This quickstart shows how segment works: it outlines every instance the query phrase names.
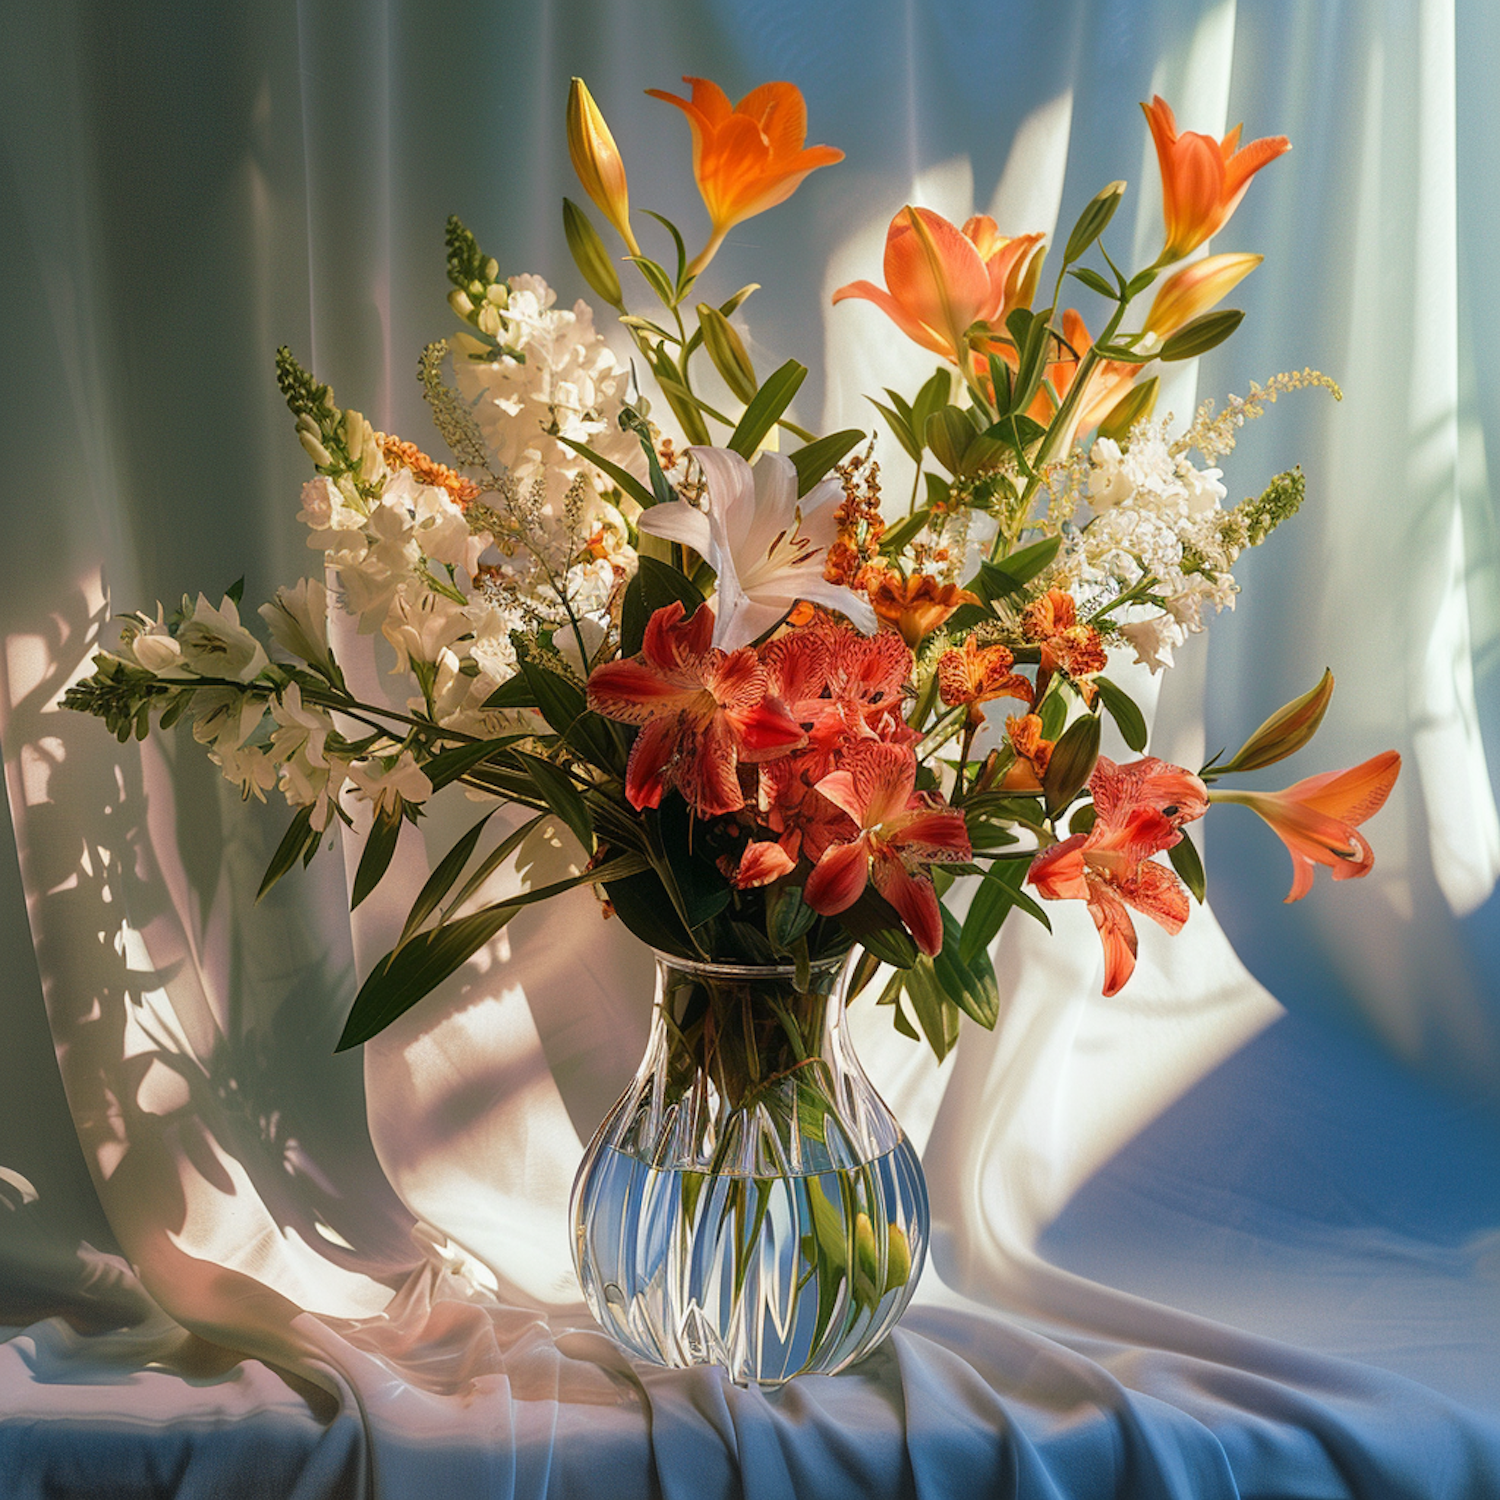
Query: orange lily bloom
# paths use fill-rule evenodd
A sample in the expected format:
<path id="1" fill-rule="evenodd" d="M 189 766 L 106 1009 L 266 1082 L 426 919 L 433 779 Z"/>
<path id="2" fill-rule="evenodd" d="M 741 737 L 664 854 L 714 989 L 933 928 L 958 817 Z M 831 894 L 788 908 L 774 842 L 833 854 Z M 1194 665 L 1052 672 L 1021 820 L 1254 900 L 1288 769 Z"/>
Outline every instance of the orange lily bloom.
<path id="1" fill-rule="evenodd" d="M 1143 913 L 1174 935 L 1184 924 L 1190 911 L 1188 892 L 1174 872 L 1151 858 L 1182 840 L 1181 825 L 1202 816 L 1207 806 L 1207 790 L 1198 776 L 1149 756 L 1121 766 L 1101 755 L 1089 784 L 1097 817 L 1091 830 L 1051 846 L 1034 859 L 1026 878 L 1045 899 L 1084 899 L 1102 941 L 1105 958 L 1104 996 L 1114 995 L 1128 980 L 1136 964 L 1137 938 L 1128 907 Z"/>
<path id="2" fill-rule="evenodd" d="M 788 199 L 811 170 L 843 160 L 844 152 L 828 146 L 806 147 L 806 106 L 800 90 L 788 82 L 763 83 L 733 106 L 720 86 L 703 78 L 683 77 L 692 90 L 690 100 L 659 90 L 646 90 L 649 96 L 674 104 L 687 116 L 692 131 L 694 175 L 711 221 L 710 241 L 687 269 L 697 275 L 709 263 L 730 227 Z"/>
<path id="3" fill-rule="evenodd" d="M 1050 675 L 1060 669 L 1076 684 L 1085 703 L 1092 703 L 1095 689 L 1087 679 L 1103 671 L 1107 664 L 1107 655 L 1100 637 L 1094 627 L 1078 621 L 1075 602 L 1070 594 L 1053 588 L 1029 605 L 1022 614 L 1021 629 L 1023 638 L 1040 646 L 1040 662 L 1037 685 L 1037 699 L 1042 698 Z"/>
<path id="4" fill-rule="evenodd" d="M 904 577 L 893 570 L 882 570 L 877 579 L 867 584 L 866 590 L 876 614 L 882 622 L 896 629 L 913 650 L 923 638 L 938 628 L 962 605 L 980 603 L 978 596 L 953 584 L 942 584 L 929 574 L 921 573 Z"/>
<path id="5" fill-rule="evenodd" d="M 1055 412 L 1072 387 L 1081 361 L 1094 342 L 1081 316 L 1075 309 L 1069 308 L 1062 315 L 1062 333 L 1070 348 L 1048 362 L 1047 379 L 1053 390 L 1041 389 L 1028 409 L 1028 415 L 1043 425 L 1049 424 Z M 1143 367 L 1122 361 L 1105 360 L 1095 366 L 1088 379 L 1088 387 L 1074 412 L 1063 441 L 1066 446 L 1102 421 L 1135 381 Z"/>
<path id="6" fill-rule="evenodd" d="M 1001 236 L 993 219 L 983 215 L 971 217 L 960 229 L 928 209 L 905 207 L 893 219 L 888 231 L 884 258 L 885 290 L 863 279 L 840 288 L 833 294 L 833 303 L 854 297 L 871 301 L 888 314 L 901 330 L 922 346 L 956 363 L 967 345 L 966 332 L 977 321 L 1000 327 L 1011 310 L 1030 304 L 1041 262 L 1034 255 L 1043 235 Z"/>
<path id="7" fill-rule="evenodd" d="M 1219 141 L 1210 136 L 1194 132 L 1178 133 L 1172 109 L 1159 95 L 1148 105 L 1142 105 L 1153 136 L 1162 176 L 1166 240 L 1158 263 L 1163 264 L 1182 258 L 1218 231 L 1233 213 L 1255 173 L 1291 147 L 1285 136 L 1261 138 L 1239 148 L 1240 125 Z"/>
<path id="8" fill-rule="evenodd" d="M 1007 735 L 1015 758 L 999 783 L 1002 791 L 1032 793 L 1040 792 L 1055 742 L 1042 737 L 1042 719 L 1035 712 L 1019 716 L 1008 716 L 1006 721 Z"/>
<path id="9" fill-rule="evenodd" d="M 1353 768 L 1310 777 L 1278 793 L 1214 790 L 1209 794 L 1212 801 L 1244 804 L 1259 814 L 1281 838 L 1292 858 L 1295 876 L 1286 903 L 1303 898 L 1313 884 L 1315 864 L 1330 868 L 1334 881 L 1363 877 L 1373 867 L 1373 850 L 1356 828 L 1381 808 L 1400 772 L 1400 754 L 1388 750 Z"/>
<path id="10" fill-rule="evenodd" d="M 1034 688 L 1028 678 L 1011 672 L 1014 661 L 1013 653 L 1001 643 L 981 647 L 971 634 L 964 641 L 961 649 L 951 649 L 943 653 L 937 664 L 940 698 L 949 706 L 968 705 L 968 723 L 974 727 L 984 722 L 981 704 L 1002 696 L 1017 697 L 1030 704 Z"/>

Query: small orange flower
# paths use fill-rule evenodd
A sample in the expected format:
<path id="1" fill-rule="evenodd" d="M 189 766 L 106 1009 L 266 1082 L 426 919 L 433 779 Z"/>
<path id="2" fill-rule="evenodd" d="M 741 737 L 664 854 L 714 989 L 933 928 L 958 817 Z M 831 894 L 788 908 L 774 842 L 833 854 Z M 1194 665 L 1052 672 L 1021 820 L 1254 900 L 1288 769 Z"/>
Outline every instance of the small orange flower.
<path id="1" fill-rule="evenodd" d="M 455 504 L 464 510 L 482 492 L 479 484 L 423 453 L 415 444 L 392 435 L 376 432 L 376 440 L 388 465 L 394 468 L 409 468 L 420 483 L 446 490 Z"/>
<path id="2" fill-rule="evenodd" d="M 708 264 L 730 227 L 788 199 L 811 170 L 842 161 L 844 152 L 828 146 L 806 147 L 806 107 L 801 91 L 787 81 L 762 84 L 733 106 L 720 86 L 703 78 L 683 77 L 692 90 L 690 100 L 659 90 L 646 90 L 650 96 L 676 105 L 687 116 L 693 136 L 693 171 L 712 225 L 710 241 L 688 269 L 696 275 Z"/>
<path id="3" fill-rule="evenodd" d="M 1037 714 L 1029 713 L 1022 716 L 1009 716 L 1006 722 L 1007 734 L 1015 759 L 1001 780 L 1000 790 L 1011 792 L 1040 792 L 1055 742 L 1042 737 L 1042 719 Z"/>
<path id="4" fill-rule="evenodd" d="M 1285 136 L 1262 138 L 1239 148 L 1240 125 L 1219 141 L 1210 136 L 1194 132 L 1178 133 L 1172 109 L 1159 95 L 1148 105 L 1142 104 L 1153 137 L 1162 177 L 1166 240 L 1158 263 L 1163 264 L 1182 258 L 1218 231 L 1233 213 L 1255 173 L 1291 147 Z"/>
<path id="5" fill-rule="evenodd" d="M 949 706 L 968 705 L 968 723 L 976 727 L 984 722 L 981 704 L 1002 696 L 1012 696 L 1031 703 L 1033 691 L 1030 679 L 1010 671 L 1014 663 L 1013 653 L 1003 645 L 980 646 L 972 635 L 965 639 L 961 649 L 949 649 L 938 659 L 937 668 L 940 697 Z"/>
<path id="6" fill-rule="evenodd" d="M 1070 307 L 1062 315 L 1062 332 L 1068 346 L 1047 364 L 1047 387 L 1039 391 L 1028 410 L 1028 415 L 1045 426 L 1050 423 L 1058 407 L 1072 388 L 1080 362 L 1094 342 L 1080 314 Z M 1088 386 L 1075 409 L 1064 440 L 1067 445 L 1098 424 L 1130 388 L 1143 367 L 1122 361 L 1104 360 L 1095 366 L 1088 379 Z"/>
<path id="7" fill-rule="evenodd" d="M 883 270 L 888 290 L 862 280 L 836 290 L 833 303 L 856 297 L 876 303 L 914 342 L 957 363 L 969 327 L 979 321 L 999 327 L 1012 309 L 1029 305 L 1040 263 L 1034 253 L 1043 235 L 1001 236 L 993 219 L 983 215 L 971 217 L 960 229 L 930 210 L 908 207 L 898 212 L 888 229 Z"/>
<path id="8" fill-rule="evenodd" d="M 1040 646 L 1040 664 L 1037 683 L 1037 700 L 1041 699 L 1051 674 L 1060 669 L 1076 684 L 1085 703 L 1092 703 L 1095 689 L 1087 679 L 1103 671 L 1107 664 L 1107 656 L 1102 641 L 1093 627 L 1077 621 L 1076 606 L 1072 596 L 1062 590 L 1052 589 L 1029 605 L 1023 613 L 1021 627 L 1023 638 Z"/>
<path id="9" fill-rule="evenodd" d="M 978 596 L 953 584 L 940 583 L 929 574 L 921 573 L 905 577 L 892 570 L 882 569 L 876 578 L 867 582 L 866 590 L 879 620 L 897 629 L 908 646 L 914 649 L 923 638 L 938 628 L 962 605 L 980 603 Z"/>

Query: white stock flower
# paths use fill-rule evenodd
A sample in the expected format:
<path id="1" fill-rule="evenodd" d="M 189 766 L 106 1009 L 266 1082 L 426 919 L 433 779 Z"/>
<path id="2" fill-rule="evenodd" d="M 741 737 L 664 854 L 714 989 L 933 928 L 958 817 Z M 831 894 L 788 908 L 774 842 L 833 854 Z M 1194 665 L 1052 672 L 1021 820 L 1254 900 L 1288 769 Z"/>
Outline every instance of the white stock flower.
<path id="1" fill-rule="evenodd" d="M 824 557 L 837 535 L 836 511 L 844 496 L 838 480 L 824 480 L 798 501 L 795 466 L 780 454 L 763 453 L 754 469 L 739 455 L 727 449 L 695 447 L 688 450 L 703 470 L 708 490 L 706 512 L 683 502 L 656 506 L 641 515 L 638 529 L 689 545 L 706 558 L 717 574 L 717 614 L 713 645 L 729 651 L 746 644 L 776 624 L 799 599 L 822 604 L 845 615 L 862 633 L 873 634 L 879 623 L 869 602 L 848 588 L 828 582 L 823 575 Z"/>

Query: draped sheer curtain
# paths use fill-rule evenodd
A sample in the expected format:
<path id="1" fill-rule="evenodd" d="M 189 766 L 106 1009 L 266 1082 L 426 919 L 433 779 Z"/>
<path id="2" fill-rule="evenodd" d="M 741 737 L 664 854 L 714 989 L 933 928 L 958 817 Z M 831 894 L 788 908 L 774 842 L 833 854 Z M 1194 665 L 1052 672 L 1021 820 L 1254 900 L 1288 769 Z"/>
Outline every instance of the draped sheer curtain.
<path id="1" fill-rule="evenodd" d="M 0 1407 L 49 1421 L 59 1464 L 78 1434 L 108 1429 L 118 1458 L 212 1417 L 245 1417 L 309 1495 L 448 1484 L 525 1495 L 608 1473 L 622 1492 L 842 1493 L 946 1493 L 970 1474 L 986 1493 L 1456 1493 L 1500 1462 L 1500 1019 L 1495 758 L 1500 752 L 1500 535 L 1486 457 L 1500 440 L 1500 306 L 1488 260 L 1500 206 L 1494 90 L 1500 23 L 1479 0 L 1075 0 L 1071 3 L 688 3 L 94 5 L 4 6 L 3 202 L 7 551 L 0 703 L 17 858 L 1 857 L 7 965 L 0 1081 Z M 1163 93 L 1185 128 L 1291 136 L 1215 245 L 1267 256 L 1235 297 L 1248 316 L 1234 341 L 1164 383 L 1162 405 L 1186 420 L 1198 402 L 1307 364 L 1339 379 L 1345 400 L 1301 392 L 1243 431 L 1224 469 L 1234 499 L 1300 461 L 1309 503 L 1239 574 L 1245 595 L 1159 679 L 1131 679 L 1154 716 L 1154 753 L 1193 766 L 1332 668 L 1339 688 L 1314 753 L 1318 769 L 1400 749 L 1404 775 L 1374 824 L 1375 872 L 1285 908 L 1285 853 L 1249 813 L 1217 809 L 1205 834 L 1211 899 L 1175 941 L 1144 931 L 1139 974 L 1110 1002 L 1087 914 L 1058 908 L 1055 936 L 1008 927 L 994 954 L 1005 1003 L 993 1035 L 970 1029 L 941 1068 L 864 1003 L 854 1016 L 867 1066 L 924 1152 L 934 1206 L 934 1259 L 902 1332 L 855 1376 L 763 1397 L 696 1375 L 633 1372 L 581 1316 L 566 1254 L 565 1196 L 581 1147 L 640 1055 L 650 995 L 643 957 L 585 896 L 539 909 L 361 1055 L 331 1052 L 356 987 L 457 821 L 403 843 L 394 883 L 351 919 L 336 853 L 253 900 L 284 819 L 229 789 L 186 731 L 124 746 L 54 704 L 123 611 L 244 580 L 247 605 L 312 569 L 295 514 L 305 467 L 270 370 L 282 342 L 381 428 L 429 444 L 414 360 L 449 330 L 441 229 L 455 212 L 509 272 L 542 272 L 568 301 L 585 293 L 563 246 L 559 197 L 572 194 L 561 111 L 572 74 L 586 77 L 626 155 L 633 200 L 702 232 L 683 122 L 641 91 L 706 75 L 736 96 L 773 77 L 802 87 L 813 141 L 842 146 L 847 160 L 730 236 L 704 291 L 763 282 L 744 314 L 756 365 L 810 364 L 795 411 L 820 430 L 873 423 L 865 393 L 930 372 L 872 307 L 829 304 L 832 288 L 877 272 L 887 222 L 905 202 L 1052 233 L 1109 179 L 1130 183 L 1109 244 L 1139 266 L 1156 253 L 1161 195 L 1138 101 Z M 203 1491 L 232 1450 L 200 1437 Z M 901 456 L 881 437 L 890 494 L 902 489 Z"/>

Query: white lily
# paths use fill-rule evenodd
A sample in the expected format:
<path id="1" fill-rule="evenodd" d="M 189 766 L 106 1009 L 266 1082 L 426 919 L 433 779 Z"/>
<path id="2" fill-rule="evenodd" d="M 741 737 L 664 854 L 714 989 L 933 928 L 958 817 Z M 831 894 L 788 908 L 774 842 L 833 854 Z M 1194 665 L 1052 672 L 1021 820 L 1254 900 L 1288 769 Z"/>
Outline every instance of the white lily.
<path id="1" fill-rule="evenodd" d="M 799 599 L 837 609 L 865 634 L 873 634 L 878 624 L 873 608 L 865 598 L 824 578 L 824 558 L 837 536 L 836 512 L 844 494 L 838 480 L 824 480 L 799 501 L 794 464 L 779 454 L 763 453 L 754 469 L 736 452 L 710 447 L 689 448 L 707 480 L 707 511 L 682 502 L 657 505 L 639 516 L 638 529 L 690 546 L 707 560 L 718 576 L 714 646 L 732 652 L 776 625 Z"/>

